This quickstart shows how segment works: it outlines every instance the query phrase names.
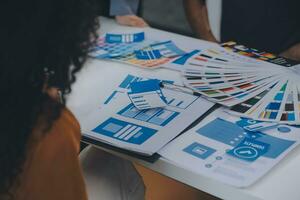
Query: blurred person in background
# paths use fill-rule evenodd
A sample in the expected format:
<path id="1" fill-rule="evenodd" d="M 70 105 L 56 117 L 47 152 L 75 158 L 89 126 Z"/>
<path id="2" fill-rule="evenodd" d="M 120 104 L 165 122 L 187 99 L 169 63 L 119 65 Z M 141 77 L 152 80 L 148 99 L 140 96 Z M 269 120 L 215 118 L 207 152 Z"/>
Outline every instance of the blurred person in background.
<path id="1" fill-rule="evenodd" d="M 249 47 L 251 47 L 281 55 L 288 58 L 296 60 L 300 60 L 300 19 L 298 10 L 300 6 L 300 1 L 296 0 L 288 0 L 284 1 L 278 0 L 262 0 L 242 1 L 238 0 L 222 1 L 220 41 L 217 40 L 211 29 L 208 16 L 207 4 L 209 0 L 183 0 L 187 18 L 197 37 L 206 40 L 214 42 L 224 42 L 232 40 Z M 214 12 L 213 8 L 209 11 Z"/>
<path id="2" fill-rule="evenodd" d="M 138 16 L 137 15 L 140 5 L 140 0 L 98 0 L 100 5 L 100 9 L 102 10 L 99 11 L 100 15 L 108 17 L 114 17 L 117 23 L 128 26 L 139 27 L 144 27 L 148 26 L 144 19 Z"/>

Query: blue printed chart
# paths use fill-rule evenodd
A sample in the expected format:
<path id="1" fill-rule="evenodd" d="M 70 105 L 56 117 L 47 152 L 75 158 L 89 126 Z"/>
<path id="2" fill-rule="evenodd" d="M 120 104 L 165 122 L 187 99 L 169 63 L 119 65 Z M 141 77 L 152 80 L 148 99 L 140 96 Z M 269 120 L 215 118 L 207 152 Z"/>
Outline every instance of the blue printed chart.
<path id="1" fill-rule="evenodd" d="M 253 184 L 264 175 L 268 172 L 287 155 L 292 150 L 299 144 L 300 138 L 299 132 L 300 128 L 286 125 L 269 126 L 266 122 L 252 120 L 232 116 L 219 109 L 207 117 L 205 120 L 195 127 L 177 138 L 158 152 L 165 158 L 187 169 L 203 175 L 236 187 L 247 187 Z M 253 127 L 261 127 L 265 126 L 266 128 L 260 130 L 252 131 L 247 130 L 248 126 Z"/>
<path id="2" fill-rule="evenodd" d="M 138 110 L 132 103 L 127 93 L 132 83 L 139 81 L 149 80 L 147 78 L 130 74 L 126 74 L 114 82 L 118 82 L 117 87 L 109 86 L 105 86 L 111 89 L 111 94 L 103 98 L 103 103 L 101 109 L 93 111 L 82 123 L 83 135 L 90 138 L 119 147 L 145 155 L 151 155 L 155 153 L 197 119 L 215 104 L 196 96 L 178 91 L 162 88 L 163 93 L 166 98 L 166 106 L 157 108 L 142 110 Z M 164 80 L 164 82 L 172 83 L 172 81 Z"/>

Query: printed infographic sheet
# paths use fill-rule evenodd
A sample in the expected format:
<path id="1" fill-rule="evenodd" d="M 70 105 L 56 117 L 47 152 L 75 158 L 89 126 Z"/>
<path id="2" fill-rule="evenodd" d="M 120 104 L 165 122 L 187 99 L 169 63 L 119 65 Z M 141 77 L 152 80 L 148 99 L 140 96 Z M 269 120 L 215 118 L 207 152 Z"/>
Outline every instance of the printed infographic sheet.
<path id="1" fill-rule="evenodd" d="M 106 89 L 111 91 L 110 95 L 103 97 L 104 101 L 100 108 L 96 110 L 92 113 L 81 123 L 83 135 L 100 141 L 143 154 L 150 155 L 156 152 L 180 133 L 193 122 L 211 108 L 214 104 L 198 96 L 169 89 L 162 88 L 162 92 L 166 98 L 167 105 L 165 107 L 142 110 L 138 110 L 132 103 L 129 98 L 127 93 L 131 83 L 138 81 L 147 80 L 147 77 L 142 77 L 131 74 L 127 74 L 118 80 L 113 81 L 117 84 L 113 86 L 108 85 Z"/>
<path id="2" fill-rule="evenodd" d="M 227 114 L 219 110 L 213 113 L 197 126 L 177 138 L 161 150 L 159 152 L 162 156 L 178 165 L 202 175 L 225 183 L 237 187 L 246 187 L 251 185 L 268 172 L 295 147 L 299 144 L 300 138 L 300 128 L 295 126 L 279 125 L 242 118 L 235 117 Z M 255 126 L 258 131 L 248 131 Z"/>

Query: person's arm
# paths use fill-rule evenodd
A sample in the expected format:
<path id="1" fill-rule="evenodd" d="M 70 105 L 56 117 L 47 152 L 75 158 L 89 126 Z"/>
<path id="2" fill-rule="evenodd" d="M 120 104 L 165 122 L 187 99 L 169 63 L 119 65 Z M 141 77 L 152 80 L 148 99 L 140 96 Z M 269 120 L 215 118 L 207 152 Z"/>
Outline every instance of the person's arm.
<path id="1" fill-rule="evenodd" d="M 78 156 L 80 149 L 80 141 L 81 137 L 80 126 L 73 114 L 67 109 L 63 109 L 58 119 L 54 121 L 52 126 L 47 133 L 42 133 L 45 129 L 44 124 L 45 126 L 44 118 L 47 120 L 47 118 L 43 117 L 34 131 L 32 140 L 30 140 L 32 146 L 29 152 L 30 152 L 28 160 L 24 167 L 24 174 L 22 177 L 20 187 L 17 192 L 17 197 L 22 197 L 17 199 L 44 200 L 88 200 L 85 184 Z"/>
<path id="2" fill-rule="evenodd" d="M 135 14 L 136 14 L 139 2 L 139 0 L 110 0 L 110 15 L 113 16 L 134 15 Z"/>
<path id="3" fill-rule="evenodd" d="M 191 27 L 198 37 L 202 39 L 214 42 L 218 42 L 216 38 L 214 36 L 211 30 L 209 23 L 207 9 L 206 5 L 204 0 L 183 0 L 185 12 L 189 23 Z"/>
<path id="4" fill-rule="evenodd" d="M 110 14 L 111 16 L 115 16 L 116 21 L 120 24 L 123 25 L 133 26 L 140 27 L 144 27 L 149 25 L 141 18 L 137 16 L 136 15 L 139 3 L 139 0 L 111 0 L 110 5 Z"/>

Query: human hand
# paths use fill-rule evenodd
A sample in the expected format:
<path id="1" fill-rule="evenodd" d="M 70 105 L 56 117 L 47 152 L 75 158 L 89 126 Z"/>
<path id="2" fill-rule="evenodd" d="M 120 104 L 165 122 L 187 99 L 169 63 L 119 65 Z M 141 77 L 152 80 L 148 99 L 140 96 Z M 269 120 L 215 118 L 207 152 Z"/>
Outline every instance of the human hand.
<path id="1" fill-rule="evenodd" d="M 135 15 L 125 15 L 123 16 L 116 16 L 115 18 L 117 22 L 118 23 L 122 25 L 138 27 L 146 27 L 149 25 L 144 21 L 145 20 Z"/>
<path id="2" fill-rule="evenodd" d="M 294 45 L 280 54 L 280 56 L 290 59 L 298 61 L 300 61 L 300 43 L 298 43 Z"/>
<path id="3" fill-rule="evenodd" d="M 201 39 L 206 40 L 212 42 L 219 43 L 219 42 L 216 38 L 211 31 L 208 32 L 204 34 L 202 34 L 198 37 Z"/>

